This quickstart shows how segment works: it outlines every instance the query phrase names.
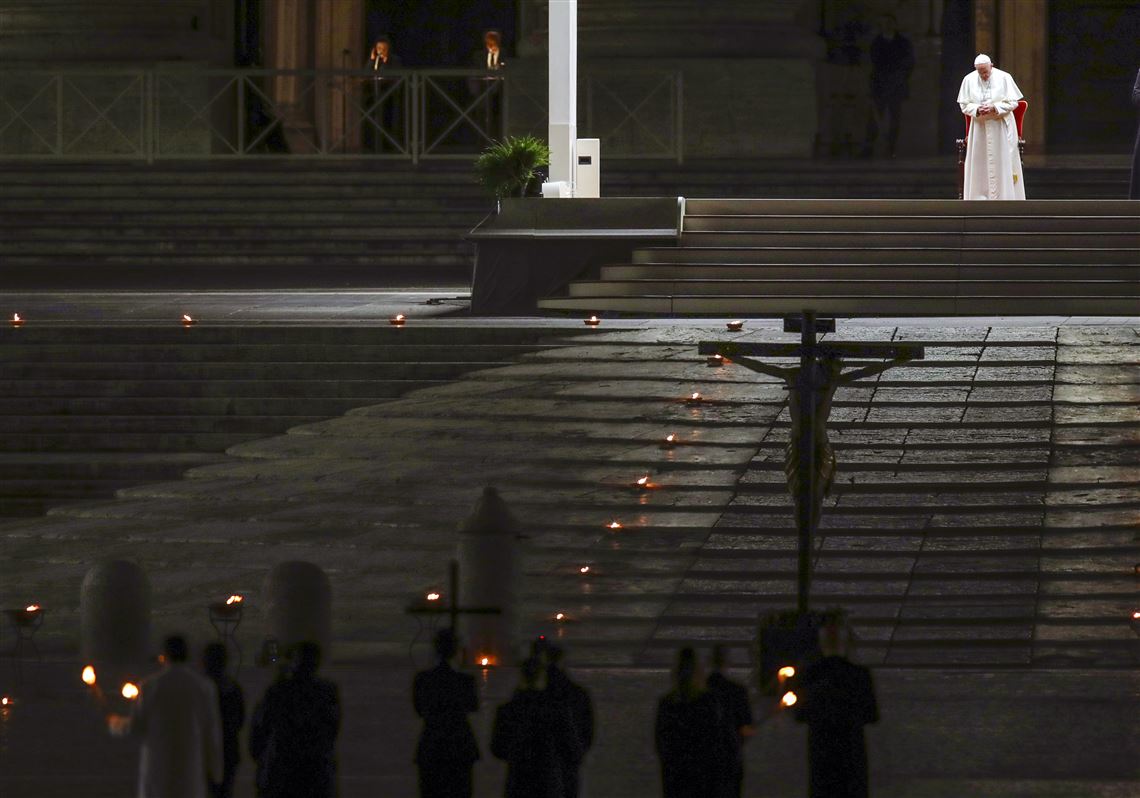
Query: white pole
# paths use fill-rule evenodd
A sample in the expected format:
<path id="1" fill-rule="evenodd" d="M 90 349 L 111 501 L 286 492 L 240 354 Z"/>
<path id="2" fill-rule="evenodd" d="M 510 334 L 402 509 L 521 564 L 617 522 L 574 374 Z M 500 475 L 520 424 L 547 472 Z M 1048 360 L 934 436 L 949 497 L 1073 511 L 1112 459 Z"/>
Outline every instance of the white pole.
<path id="1" fill-rule="evenodd" d="M 575 163 L 575 147 L 577 136 L 577 0 L 549 0 L 549 98 L 549 145 L 551 150 L 550 183 L 567 183 L 572 197 Z"/>

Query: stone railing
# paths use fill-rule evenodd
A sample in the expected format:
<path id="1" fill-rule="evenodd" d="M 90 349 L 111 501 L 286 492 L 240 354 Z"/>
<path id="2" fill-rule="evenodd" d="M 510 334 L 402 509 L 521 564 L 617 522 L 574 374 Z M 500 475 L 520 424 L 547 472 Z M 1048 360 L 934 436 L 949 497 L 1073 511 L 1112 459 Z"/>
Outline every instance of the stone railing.
<path id="1" fill-rule="evenodd" d="M 529 133 L 546 136 L 545 75 L 456 69 L 394 70 L 379 77 L 372 71 L 223 69 L 196 68 L 47 70 L 14 67 L 0 74 L 0 159 L 221 159 L 283 157 L 392 159 L 416 163 L 429 159 L 470 158 L 491 142 L 510 134 Z M 601 138 L 604 157 L 681 160 L 683 96 L 679 72 L 610 72 L 582 75 L 580 98 L 580 136 Z"/>

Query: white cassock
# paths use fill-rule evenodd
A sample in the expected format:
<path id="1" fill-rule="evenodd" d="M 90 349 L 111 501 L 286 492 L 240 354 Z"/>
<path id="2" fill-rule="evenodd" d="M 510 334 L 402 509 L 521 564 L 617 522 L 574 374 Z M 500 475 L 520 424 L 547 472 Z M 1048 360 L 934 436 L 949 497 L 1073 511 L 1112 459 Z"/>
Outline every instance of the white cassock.
<path id="1" fill-rule="evenodd" d="M 1025 200 L 1024 177 L 1018 145 L 1017 125 L 1012 111 L 1023 96 L 1009 73 L 993 68 L 988 81 L 983 81 L 975 69 L 963 79 L 957 100 L 963 113 L 972 117 L 966 152 L 963 198 L 967 200 Z M 987 103 L 994 107 L 995 113 L 977 117 L 978 107 Z"/>
<path id="2" fill-rule="evenodd" d="M 142 740 L 138 792 L 139 798 L 208 798 L 208 778 L 218 784 L 222 776 L 222 734 L 217 690 L 212 682 L 181 663 L 172 663 L 159 673 L 143 681 L 131 715 L 130 734 Z"/>

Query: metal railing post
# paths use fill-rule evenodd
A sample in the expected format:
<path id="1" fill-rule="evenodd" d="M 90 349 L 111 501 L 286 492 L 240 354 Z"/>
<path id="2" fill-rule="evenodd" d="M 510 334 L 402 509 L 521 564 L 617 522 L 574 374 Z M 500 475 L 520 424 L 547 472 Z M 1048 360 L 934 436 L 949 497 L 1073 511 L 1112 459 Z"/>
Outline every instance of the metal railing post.
<path id="1" fill-rule="evenodd" d="M 683 90 L 683 76 L 682 72 L 675 72 L 675 112 L 674 119 L 675 131 L 674 136 L 676 152 L 676 161 L 679 166 L 684 163 L 684 113 Z"/>
<path id="2" fill-rule="evenodd" d="M 56 112 L 55 116 L 56 120 L 56 155 L 62 157 L 64 154 L 64 122 L 63 107 L 64 103 L 63 98 L 63 74 L 57 73 L 54 78 L 56 85 Z"/>
<path id="3" fill-rule="evenodd" d="M 242 156 L 246 155 L 246 128 L 248 124 L 248 119 L 246 99 L 246 88 L 247 74 L 243 71 L 238 73 L 236 80 L 237 90 L 235 94 L 237 106 L 236 110 L 237 128 L 237 155 Z"/>

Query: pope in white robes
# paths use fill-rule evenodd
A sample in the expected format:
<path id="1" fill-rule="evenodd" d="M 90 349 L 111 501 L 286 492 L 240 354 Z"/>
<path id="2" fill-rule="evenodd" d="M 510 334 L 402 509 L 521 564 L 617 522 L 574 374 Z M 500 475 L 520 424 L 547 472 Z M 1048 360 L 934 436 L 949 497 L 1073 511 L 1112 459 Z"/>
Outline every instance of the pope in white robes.
<path id="1" fill-rule="evenodd" d="M 1012 112 L 1023 96 L 1010 74 L 994 67 L 988 55 L 979 55 L 975 61 L 975 70 L 963 78 L 958 98 L 962 113 L 971 117 L 965 160 L 963 198 L 967 200 L 1025 200 L 1024 175 L 1019 151 L 1016 121 Z"/>

